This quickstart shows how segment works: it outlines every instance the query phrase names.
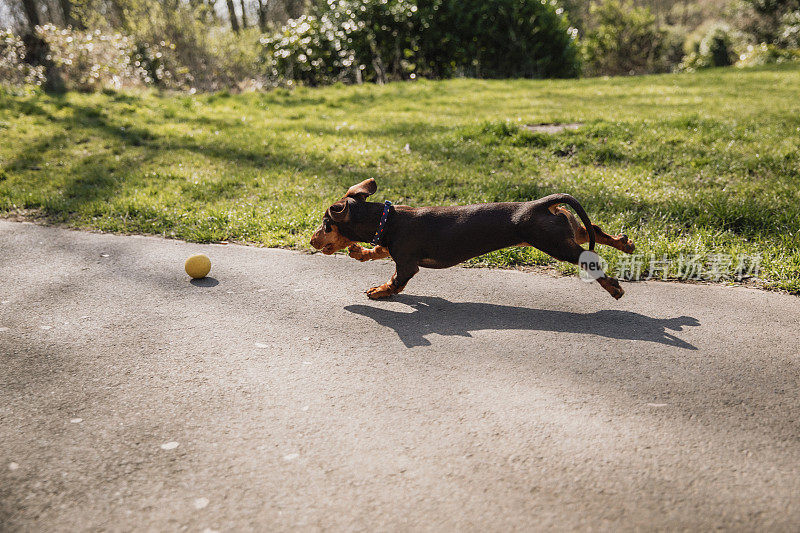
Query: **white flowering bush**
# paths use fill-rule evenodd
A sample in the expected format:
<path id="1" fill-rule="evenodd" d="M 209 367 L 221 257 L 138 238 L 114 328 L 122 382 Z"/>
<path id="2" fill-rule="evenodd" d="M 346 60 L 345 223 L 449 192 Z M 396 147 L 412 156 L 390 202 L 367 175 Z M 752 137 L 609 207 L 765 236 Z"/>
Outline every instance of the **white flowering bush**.
<path id="1" fill-rule="evenodd" d="M 780 34 L 778 40 L 780 45 L 786 48 L 800 48 L 800 10 L 797 10 L 784 14 L 781 19 Z"/>
<path id="2" fill-rule="evenodd" d="M 747 67 L 771 64 L 775 64 L 800 61 L 800 49 L 784 49 L 772 44 L 762 43 L 756 45 L 748 45 L 744 51 L 739 55 L 739 59 L 736 63 L 736 67 Z"/>
<path id="3" fill-rule="evenodd" d="M 734 30 L 727 24 L 718 22 L 702 27 L 687 39 L 685 46 L 687 53 L 676 70 L 687 72 L 691 72 L 699 69 L 733 65 L 737 59 L 736 48 L 742 46 L 738 44 L 743 41 L 744 37 Z"/>
<path id="4" fill-rule="evenodd" d="M 385 82 L 388 77 L 403 78 L 413 73 L 414 65 L 409 59 L 413 45 L 415 4 L 406 0 L 327 0 L 325 6 L 299 18 L 290 20 L 277 33 L 262 38 L 266 61 L 270 64 L 273 76 L 315 85 L 348 78 L 352 80 L 373 79 Z"/>
<path id="5" fill-rule="evenodd" d="M 499 0 L 489 3 L 482 0 L 327 0 L 307 16 L 291 20 L 275 34 L 262 38 L 266 61 L 272 68 L 272 76 L 316 84 L 339 80 L 384 82 L 390 79 L 407 79 L 421 75 L 435 77 L 469 76 L 503 78 L 512 77 L 569 77 L 578 74 L 578 60 L 574 34 L 556 0 Z"/>
<path id="6" fill-rule="evenodd" d="M 157 85 L 165 88 L 177 90 L 187 90 L 194 86 L 194 77 L 187 67 L 183 66 L 176 51 L 176 46 L 172 43 L 163 40 L 155 44 L 139 43 L 133 48 L 131 56 L 138 75 L 142 82 L 148 85 Z"/>
<path id="7" fill-rule="evenodd" d="M 296 19 L 291 20 L 276 34 L 260 39 L 272 68 L 272 75 L 277 78 L 303 81 L 312 85 L 336 81 L 347 75 L 355 61 L 355 52 L 352 45 L 352 37 L 347 30 L 335 27 L 331 19 L 326 14 L 319 17 L 312 15 L 304 15 Z"/>
<path id="8" fill-rule="evenodd" d="M 24 44 L 20 38 L 9 30 L 0 30 L 0 83 L 11 85 L 41 85 L 44 81 L 44 70 L 42 66 L 34 67 L 25 62 L 26 53 Z"/>
<path id="9" fill-rule="evenodd" d="M 248 34 L 246 38 L 238 38 L 229 32 L 208 33 L 199 43 L 193 34 L 190 39 L 183 35 L 184 41 L 177 44 L 155 34 L 133 36 L 96 30 L 81 31 L 49 25 L 36 27 L 37 37 L 47 44 L 47 58 L 58 73 L 67 89 L 90 91 L 147 85 L 176 90 L 218 90 L 241 86 L 260 76 L 258 34 Z M 34 67 L 26 63 L 26 47 L 19 37 L 8 31 L 1 31 L 0 36 L 0 83 L 15 85 L 33 84 L 39 85 L 45 82 L 45 68 L 41 66 Z"/>
<path id="10" fill-rule="evenodd" d="M 37 33 L 48 45 L 50 54 L 48 58 L 60 72 L 68 88 L 88 91 L 106 88 L 118 89 L 126 85 L 142 84 L 147 78 L 147 73 L 134 58 L 134 44 L 130 37 L 117 33 L 104 33 L 99 30 L 83 32 L 67 28 L 58 28 L 50 24 L 37 27 Z"/>
<path id="11" fill-rule="evenodd" d="M 170 89 L 188 89 L 193 86 L 194 78 L 186 67 L 182 65 L 174 44 L 163 40 L 153 43 L 148 43 L 120 33 L 106 33 L 99 30 L 81 32 L 70 28 L 59 28 L 49 24 L 37 28 L 37 34 L 48 44 L 50 59 L 61 75 L 67 88 L 85 91 L 92 91 L 106 88 L 115 89 L 132 86 L 155 85 Z"/>

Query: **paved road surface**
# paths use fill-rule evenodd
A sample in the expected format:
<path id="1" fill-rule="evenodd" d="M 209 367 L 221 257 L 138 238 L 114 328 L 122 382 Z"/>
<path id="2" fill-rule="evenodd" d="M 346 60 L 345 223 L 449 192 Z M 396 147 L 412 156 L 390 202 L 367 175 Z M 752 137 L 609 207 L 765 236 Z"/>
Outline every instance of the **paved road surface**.
<path id="1" fill-rule="evenodd" d="M 361 291 L 388 278 L 392 265 L 285 251 L 221 245 L 203 246 L 153 238 L 109 236 L 0 221 L 0 530 L 19 530 L 359 530 L 704 529 L 793 530 L 800 528 L 800 300 L 794 297 L 739 288 L 652 283 L 626 284 L 627 295 L 617 303 L 598 286 L 571 279 L 484 269 L 423 270 L 400 298 L 384 302 L 369 302 Z M 183 259 L 197 251 L 213 258 L 212 283 L 191 285 L 182 270 Z"/>

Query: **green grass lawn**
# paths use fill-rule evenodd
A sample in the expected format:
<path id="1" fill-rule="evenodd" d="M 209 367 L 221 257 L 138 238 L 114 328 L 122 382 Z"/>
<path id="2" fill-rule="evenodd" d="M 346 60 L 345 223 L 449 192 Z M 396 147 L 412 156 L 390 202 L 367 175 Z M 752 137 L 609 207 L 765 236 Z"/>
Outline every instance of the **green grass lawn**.
<path id="1" fill-rule="evenodd" d="M 800 67 L 795 65 L 751 70 L 720 69 L 697 73 L 623 78 L 545 81 L 490 81 L 460 80 L 286 90 L 247 94 L 162 95 L 152 92 L 49 95 L 0 93 L 0 216 L 22 216 L 106 231 L 157 234 L 201 242 L 228 240 L 271 246 L 308 247 L 308 239 L 326 207 L 352 184 L 373 176 L 380 187 L 374 199 L 421 205 L 530 200 L 554 192 L 568 192 L 580 199 L 593 221 L 613 233 L 625 230 L 635 241 L 646 262 L 695 256 L 705 264 L 717 257 L 761 256 L 760 275 L 770 286 L 800 293 Z M 511 249 L 483 256 L 474 263 L 495 265 L 546 264 L 551 260 L 533 249 Z M 523 124 L 581 121 L 581 129 L 554 134 L 531 133 Z M 620 265 L 621 253 L 599 247 L 612 270 Z"/>

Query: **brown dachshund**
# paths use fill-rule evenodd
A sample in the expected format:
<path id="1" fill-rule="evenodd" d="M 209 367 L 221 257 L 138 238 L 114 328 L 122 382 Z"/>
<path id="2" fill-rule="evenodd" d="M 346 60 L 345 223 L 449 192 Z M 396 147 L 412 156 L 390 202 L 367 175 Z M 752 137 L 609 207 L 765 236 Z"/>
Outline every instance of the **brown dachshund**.
<path id="1" fill-rule="evenodd" d="M 589 262 L 580 255 L 586 251 L 579 245 L 588 242 L 591 251 L 596 241 L 628 253 L 634 252 L 634 245 L 626 235 L 610 236 L 591 223 L 582 206 L 569 194 L 555 194 L 535 201 L 480 204 L 461 206 L 412 208 L 407 206 L 375 203 L 365 200 L 378 189 L 375 180 L 371 178 L 349 188 L 345 196 L 326 210 L 321 225 L 311 238 L 311 246 L 329 255 L 349 246 L 349 256 L 362 261 L 391 257 L 396 264 L 396 272 L 387 283 L 367 290 L 367 295 L 373 299 L 384 298 L 400 292 L 420 268 L 447 268 L 479 255 L 510 246 L 533 246 L 557 259 L 580 265 L 607 291 L 617 300 L 625 293 L 617 280 L 604 274 L 595 261 Z M 584 225 L 569 211 L 558 205 L 567 204 L 575 210 Z M 373 249 L 362 248 L 357 242 L 371 242 L 376 245 Z"/>

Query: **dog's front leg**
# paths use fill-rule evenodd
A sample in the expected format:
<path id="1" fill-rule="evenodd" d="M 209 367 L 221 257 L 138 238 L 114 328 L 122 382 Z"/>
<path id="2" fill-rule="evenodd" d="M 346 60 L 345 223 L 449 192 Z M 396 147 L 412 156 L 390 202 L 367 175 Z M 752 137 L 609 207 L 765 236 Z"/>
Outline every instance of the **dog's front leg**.
<path id="1" fill-rule="evenodd" d="M 418 264 L 415 263 L 411 264 L 397 264 L 396 272 L 388 282 L 376 287 L 371 288 L 366 291 L 369 298 L 374 299 L 379 299 L 388 297 L 401 292 L 405 287 L 408 282 L 419 270 Z"/>
<path id="2" fill-rule="evenodd" d="M 349 256 L 362 262 L 371 260 L 382 259 L 390 256 L 389 250 L 382 246 L 377 246 L 371 250 L 354 243 L 349 246 Z"/>

